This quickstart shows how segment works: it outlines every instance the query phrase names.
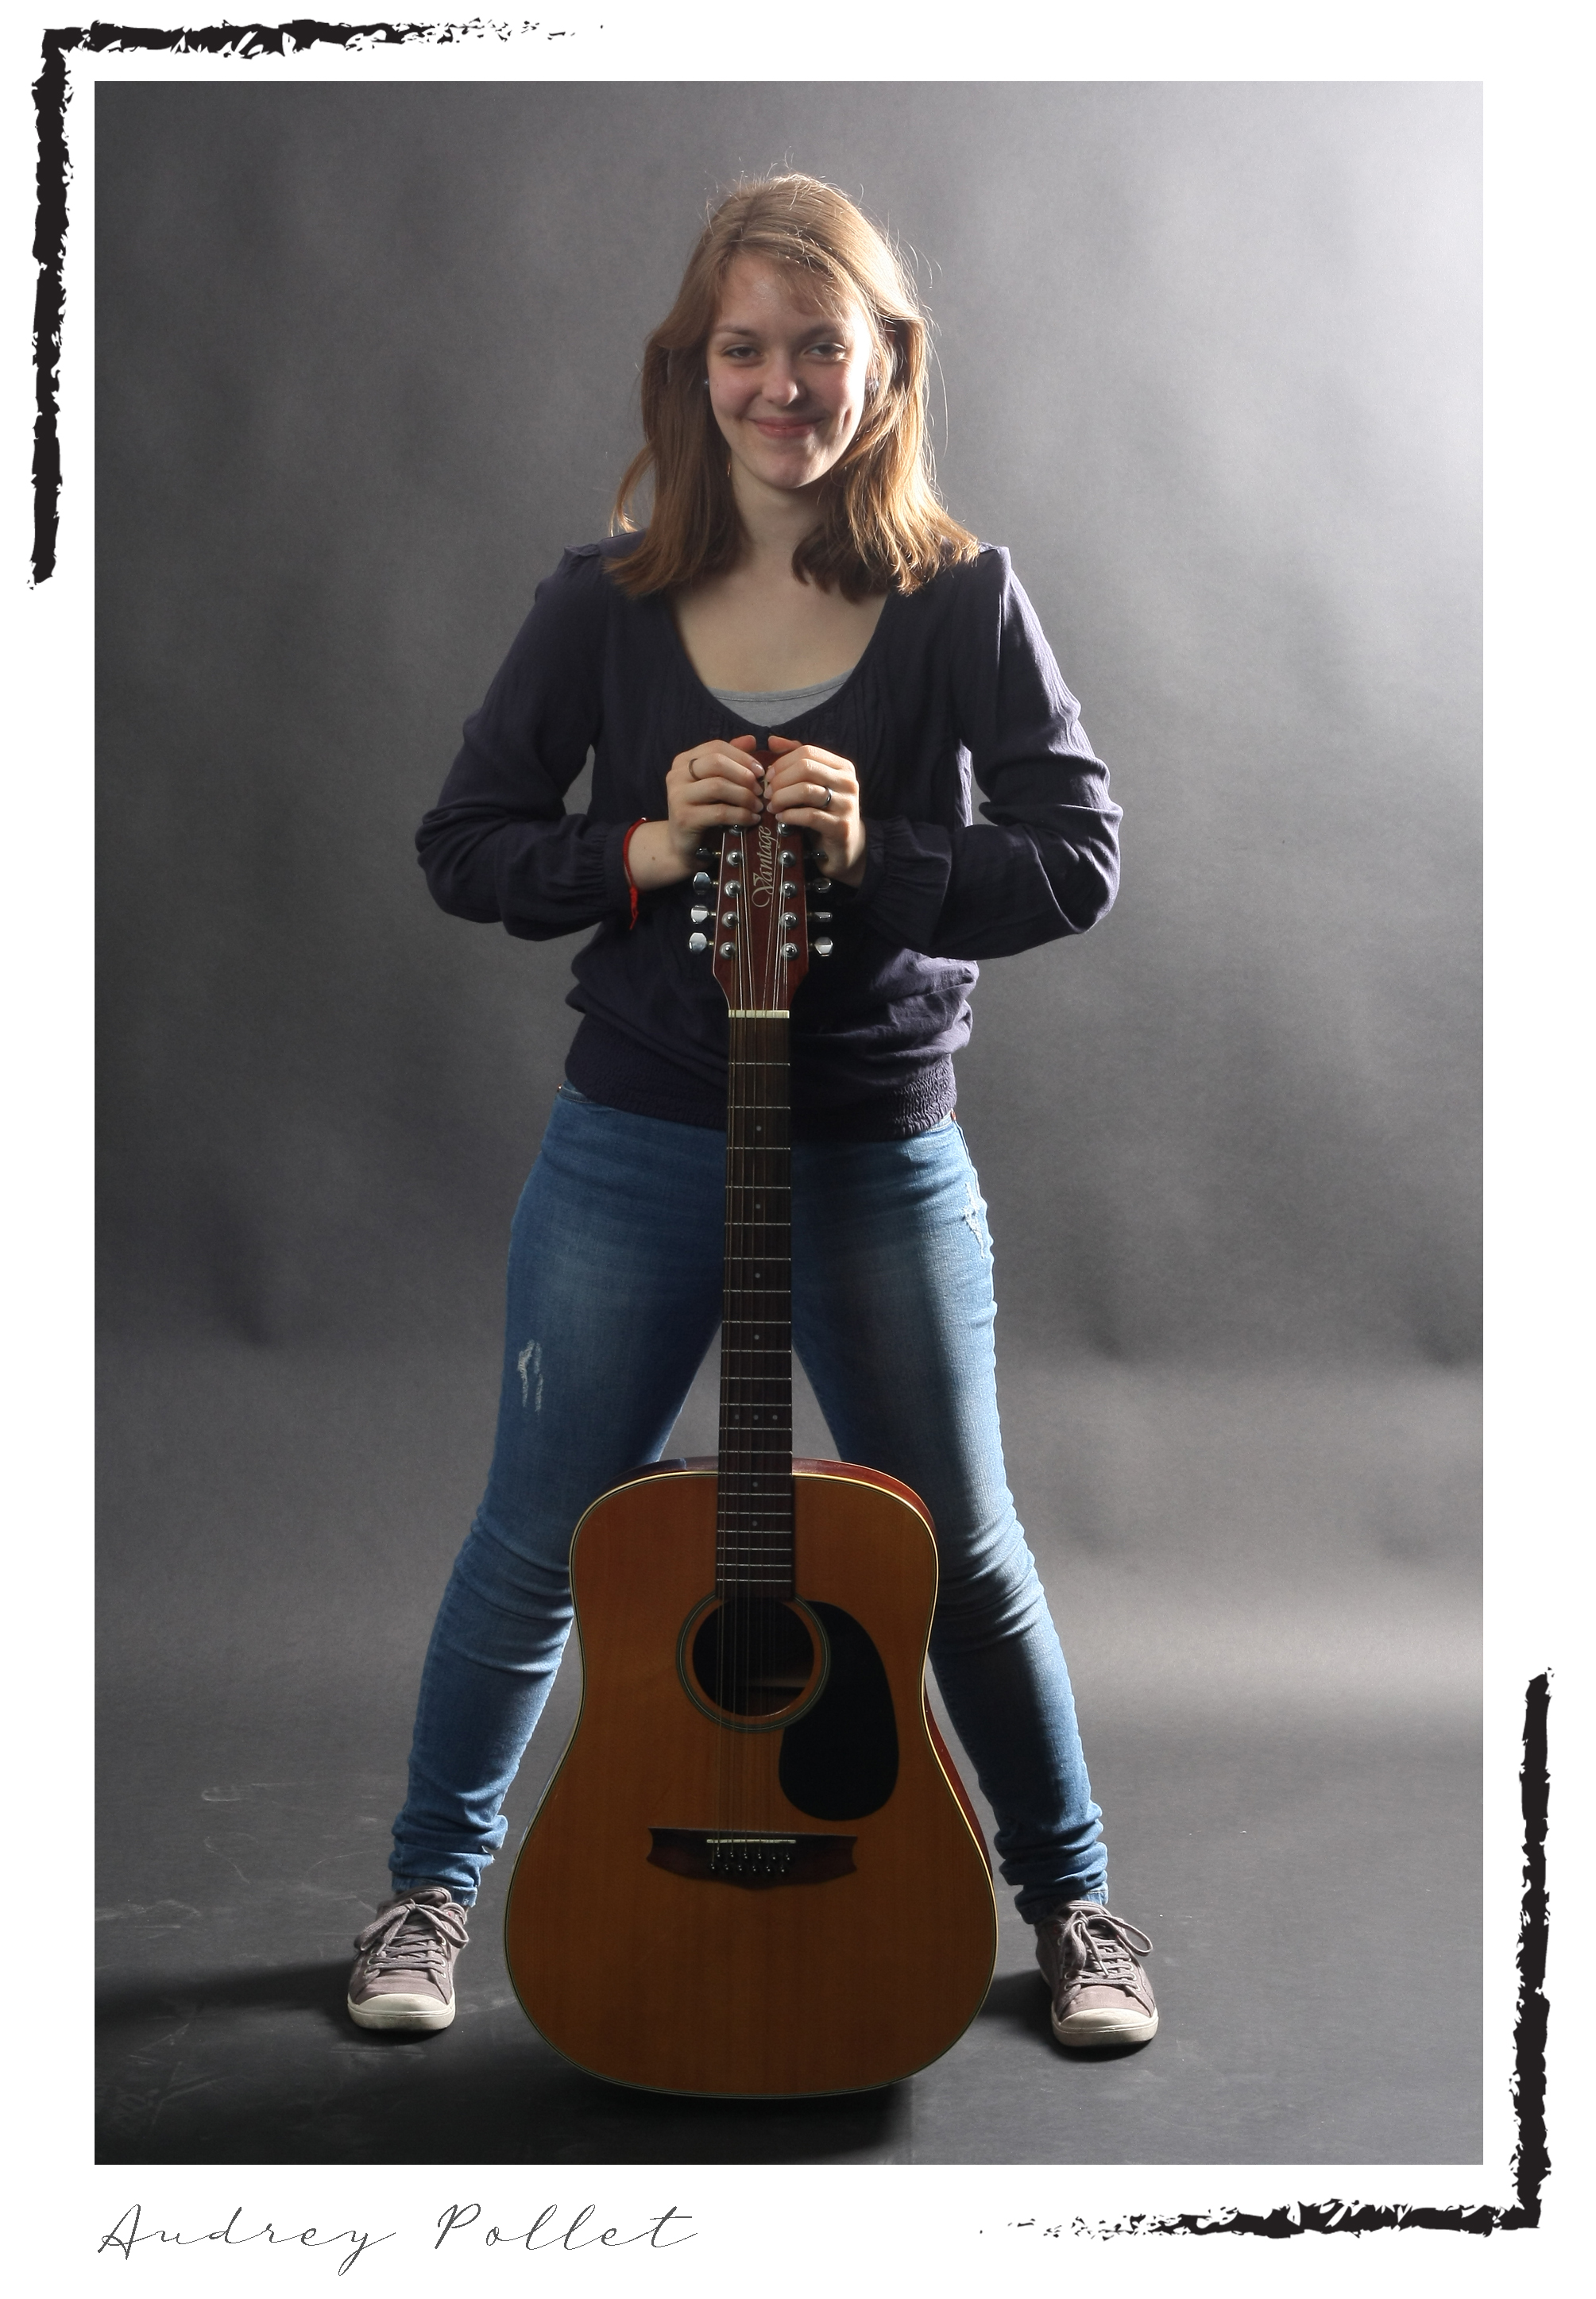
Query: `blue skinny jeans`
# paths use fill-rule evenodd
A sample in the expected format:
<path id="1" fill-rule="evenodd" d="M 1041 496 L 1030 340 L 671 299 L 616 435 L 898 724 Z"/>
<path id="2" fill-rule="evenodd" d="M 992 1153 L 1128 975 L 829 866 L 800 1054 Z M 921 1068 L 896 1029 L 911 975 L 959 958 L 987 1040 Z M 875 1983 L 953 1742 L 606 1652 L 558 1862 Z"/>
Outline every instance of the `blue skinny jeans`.
<path id="1" fill-rule="evenodd" d="M 638 1465 L 658 1457 L 720 1321 L 725 1136 L 595 1104 L 563 1086 L 513 1221 L 509 1260 L 506 1339 L 495 1448 L 485 1496 L 452 1572 L 424 1664 L 405 1804 L 395 1827 L 395 1888 L 435 1880 L 468 1905 L 507 1830 L 500 1807 L 549 1693 L 571 1623 L 568 1552 L 575 1526 L 592 1500 Z M 1000 1870 L 1029 1919 L 1068 1898 L 1106 1900 L 1106 1863 L 1060 1645 L 1006 1483 L 995 1394 L 991 1244 L 976 1173 L 952 1119 L 907 1141 L 795 1144 L 793 1160 L 793 1338 L 841 1457 L 891 1473 L 925 1498 L 937 1534 L 941 1581 L 929 1650 L 938 1689 L 994 1814 Z"/>

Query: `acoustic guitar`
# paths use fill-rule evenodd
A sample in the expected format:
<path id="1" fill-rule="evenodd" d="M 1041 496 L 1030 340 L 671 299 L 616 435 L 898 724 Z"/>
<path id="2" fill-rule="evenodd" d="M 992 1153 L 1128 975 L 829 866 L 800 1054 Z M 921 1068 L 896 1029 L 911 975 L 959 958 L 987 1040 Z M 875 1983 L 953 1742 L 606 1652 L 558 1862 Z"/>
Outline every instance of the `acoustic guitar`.
<path id="1" fill-rule="evenodd" d="M 927 1507 L 905 1484 L 868 1467 L 792 1457 L 788 1017 L 810 955 L 800 834 L 763 825 L 723 835 L 717 886 L 699 872 L 693 914 L 730 1008 L 725 1271 L 719 1460 L 651 1465 L 598 1498 L 576 1529 L 570 1558 L 584 1685 L 577 1727 L 522 1845 L 507 1898 L 505 1954 L 521 2005 L 548 2043 L 586 2071 L 621 2084 L 680 2094 L 791 2096 L 874 2088 L 913 2073 L 951 2048 L 982 2005 L 995 1961 L 996 1913 L 987 1855 L 975 1814 L 925 1701 L 925 1665 L 938 1573 Z"/>

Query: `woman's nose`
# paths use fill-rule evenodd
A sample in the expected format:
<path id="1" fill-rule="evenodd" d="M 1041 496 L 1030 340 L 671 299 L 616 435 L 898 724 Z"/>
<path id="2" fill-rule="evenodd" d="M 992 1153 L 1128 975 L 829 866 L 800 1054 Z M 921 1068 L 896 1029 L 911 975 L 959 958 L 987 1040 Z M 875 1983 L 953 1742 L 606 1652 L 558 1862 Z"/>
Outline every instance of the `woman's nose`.
<path id="1" fill-rule="evenodd" d="M 768 366 L 763 386 L 764 395 L 775 404 L 788 405 L 801 394 L 802 386 L 791 366 L 778 359 L 773 359 Z"/>

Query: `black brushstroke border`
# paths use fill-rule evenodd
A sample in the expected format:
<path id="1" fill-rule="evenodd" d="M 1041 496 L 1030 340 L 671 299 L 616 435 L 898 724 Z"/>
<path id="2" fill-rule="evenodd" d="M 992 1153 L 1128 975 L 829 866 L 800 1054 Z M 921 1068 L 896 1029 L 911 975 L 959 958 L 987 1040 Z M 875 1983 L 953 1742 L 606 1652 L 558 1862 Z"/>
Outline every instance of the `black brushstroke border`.
<path id="1" fill-rule="evenodd" d="M 1549 1927 L 1545 1842 L 1549 1812 L 1548 1730 L 1550 1674 L 1547 1671 L 1527 1686 L 1520 1782 L 1524 1837 L 1513 2087 L 1518 2135 L 1511 2162 L 1517 2201 L 1508 2206 L 1375 2205 L 1339 2200 L 1283 2205 L 1262 2216 L 1227 2209 L 1204 2214 L 1136 2215 L 1109 2224 L 1070 2221 L 1070 2234 L 1230 2234 L 1279 2238 L 1310 2233 L 1364 2234 L 1388 2228 L 1417 2228 L 1485 2235 L 1539 2226 L 1542 2188 L 1550 2169 L 1545 2114 L 1545 2064 L 1549 2010 L 1544 1987 Z M 481 21 L 451 25 L 370 24 L 347 27 L 296 19 L 279 25 L 254 24 L 157 29 L 102 24 L 44 30 L 42 71 L 33 88 L 37 124 L 35 353 L 37 386 L 33 474 L 35 498 L 34 584 L 54 572 L 62 477 L 58 423 L 59 367 L 64 310 L 63 270 L 71 172 L 65 130 L 68 54 L 137 50 L 237 56 L 281 55 L 317 44 L 393 46 L 418 40 L 442 46 L 500 29 Z"/>
<path id="2" fill-rule="evenodd" d="M 1533 1678 L 1526 1689 L 1520 1788 L 1524 1833 L 1513 2084 L 1518 2137 L 1510 2162 L 1517 2198 L 1512 2205 L 1451 2206 L 1376 2205 L 1334 2198 L 1316 2204 L 1293 2203 L 1260 2215 L 1225 2207 L 1203 2213 L 1126 2215 L 1110 2223 L 1077 2219 L 1044 2226 L 1036 2220 L 1010 2222 L 1011 2228 L 1031 2228 L 1046 2236 L 1103 2237 L 1118 2235 L 1237 2235 L 1281 2238 L 1312 2233 L 1363 2235 L 1388 2229 L 1426 2228 L 1484 2236 L 1537 2228 L 1542 2217 L 1542 2190 L 1551 2168 L 1544 2110 L 1549 2005 L 1544 1988 L 1549 1928 L 1545 1845 L 1549 1812 L 1548 1728 L 1550 1672 Z"/>
<path id="3" fill-rule="evenodd" d="M 45 28 L 42 35 L 42 71 L 33 87 L 37 137 L 36 229 L 33 252 L 37 267 L 33 341 L 36 388 L 33 472 L 35 520 L 31 572 L 33 588 L 51 578 L 56 565 L 62 481 L 58 392 L 64 305 L 63 272 L 71 171 L 65 129 L 69 54 L 146 51 L 230 56 L 247 62 L 262 55 L 287 55 L 318 45 L 387 46 L 416 42 L 448 46 L 473 37 L 524 36 L 541 30 L 549 42 L 575 37 L 569 28 L 544 28 L 539 19 L 507 25 L 479 18 L 458 23 L 339 25 L 312 20 L 180 28 L 136 28 L 96 21 L 85 27 Z"/>

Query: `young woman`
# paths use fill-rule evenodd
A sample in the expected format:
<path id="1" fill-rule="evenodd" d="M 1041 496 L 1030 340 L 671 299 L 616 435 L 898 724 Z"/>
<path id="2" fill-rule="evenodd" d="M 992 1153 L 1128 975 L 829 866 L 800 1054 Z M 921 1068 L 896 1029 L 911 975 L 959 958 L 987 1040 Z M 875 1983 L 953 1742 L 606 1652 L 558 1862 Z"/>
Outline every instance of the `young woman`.
<path id="1" fill-rule="evenodd" d="M 952 1056 L 967 1040 L 977 962 L 1088 929 L 1115 896 L 1118 809 L 1007 554 L 979 544 L 943 510 L 927 477 L 926 322 L 887 244 L 848 200 L 812 178 L 788 174 L 740 187 L 714 212 L 644 363 L 644 448 L 622 480 L 611 538 L 569 552 L 542 586 L 417 842 L 431 892 L 447 911 L 536 940 L 597 927 L 573 963 L 581 1026 L 511 1235 L 505 1357 L 495 1451 L 485 1496 L 445 1595 L 423 1672 L 406 1803 L 395 1824 L 392 1896 L 360 1938 L 348 2009 L 362 2026 L 429 2029 L 453 2019 L 453 1968 L 481 1873 L 505 1835 L 500 1806 L 550 1688 L 571 1620 L 567 1555 L 574 1526 L 595 1496 L 661 1451 L 720 1317 L 727 1008 L 705 958 L 689 951 L 691 881 L 708 834 L 768 818 L 814 833 L 834 907 L 834 953 L 802 983 L 792 1013 L 794 1340 L 842 1457 L 892 1473 L 925 1498 L 937 1531 L 941 1579 L 930 1656 L 950 1715 L 997 1818 L 996 1850 L 1052 1992 L 1052 2030 L 1066 2047 L 1145 2043 L 1158 2026 L 1141 1933 L 1107 1912 L 1106 1863 L 1063 1656 L 1005 1480 L 995 1398 L 990 1243 L 976 1175 L 954 1119 Z M 595 764 L 588 812 L 562 804 L 591 748 Z M 648 530 L 636 533 L 628 509 L 645 477 L 653 484 Z"/>

